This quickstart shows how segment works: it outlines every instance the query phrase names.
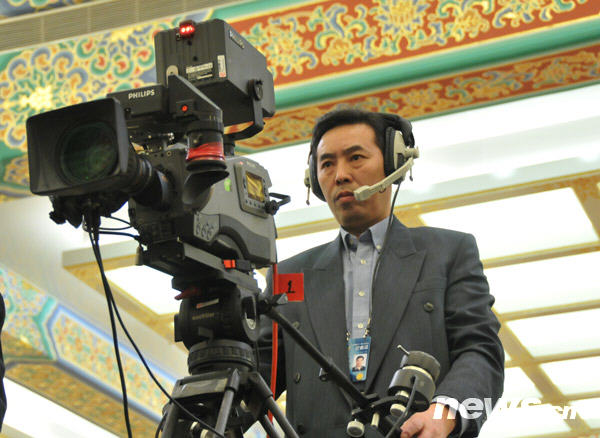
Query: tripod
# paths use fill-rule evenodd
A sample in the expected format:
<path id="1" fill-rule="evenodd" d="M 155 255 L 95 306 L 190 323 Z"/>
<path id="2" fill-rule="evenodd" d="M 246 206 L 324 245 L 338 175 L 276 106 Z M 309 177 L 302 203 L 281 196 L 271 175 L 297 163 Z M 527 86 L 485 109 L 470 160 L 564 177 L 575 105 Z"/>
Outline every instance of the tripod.
<path id="1" fill-rule="evenodd" d="M 192 375 L 177 381 L 171 396 L 197 416 L 201 417 L 207 422 L 214 425 L 217 432 L 227 437 L 242 437 L 245 430 L 258 420 L 270 437 L 280 436 L 267 417 L 267 411 L 271 411 L 287 437 L 298 437 L 282 411 L 275 402 L 268 386 L 256 369 L 253 350 L 247 343 L 222 339 L 196 345 L 190 349 L 188 363 Z M 162 437 L 185 437 L 190 436 L 213 437 L 214 433 L 205 431 L 201 434 L 195 429 L 194 420 L 186 416 L 177 405 L 170 403 L 166 406 L 165 422 Z"/>
<path id="2" fill-rule="evenodd" d="M 285 295 L 268 297 L 260 295 L 255 279 L 237 269 L 223 269 L 223 261 L 211 254 L 185 243 L 177 243 L 179 258 L 201 263 L 183 267 L 173 278 L 173 288 L 184 291 L 179 314 L 175 316 L 175 341 L 182 341 L 189 351 L 188 368 L 191 375 L 177 381 L 172 393 L 174 399 L 192 414 L 206 423 L 215 424 L 217 433 L 228 438 L 241 438 L 245 430 L 258 420 L 270 437 L 280 437 L 265 414 L 270 410 L 288 437 L 299 437 L 273 399 L 273 394 L 257 370 L 255 355 L 250 345 L 258 340 L 259 315 L 265 315 L 277 322 L 324 370 L 323 378 L 333 380 L 356 404 L 348 430 L 349 436 L 382 437 L 377 430 L 382 426 L 393 434 L 394 424 L 375 424 L 372 417 L 388 420 L 384 412 L 396 412 L 402 420 L 411 406 L 420 411 L 428 407 L 435 388 L 434 382 L 439 374 L 439 365 L 433 357 L 419 351 L 408 354 L 393 378 L 386 397 L 362 394 L 330 358 L 326 357 L 279 312 L 274 308 L 286 301 Z M 178 406 L 171 402 L 164 409 L 163 438 L 197 437 L 204 438 L 215 437 L 214 433 L 206 430 Z M 165 263 L 165 254 L 173 252 L 166 246 L 149 249 L 142 256 Z M 201 293 L 197 285 L 203 285 Z"/>
<path id="3" fill-rule="evenodd" d="M 183 292 L 179 313 L 175 317 L 175 341 L 182 341 L 188 350 L 188 369 L 191 375 L 177 381 L 172 392 L 172 398 L 193 415 L 214 427 L 219 434 L 228 437 L 242 437 L 244 431 L 258 420 L 271 437 L 280 436 L 267 417 L 267 411 L 271 411 L 287 437 L 299 437 L 275 401 L 272 393 L 257 369 L 255 353 L 250 344 L 258 341 L 258 324 L 257 299 L 259 290 L 254 279 L 237 269 L 224 270 L 222 260 L 200 249 L 182 242 L 176 246 L 186 260 L 202 263 L 183 267 L 173 278 L 173 287 Z M 175 403 L 169 402 L 163 410 L 162 437 L 167 438 L 194 437 L 206 438 L 216 436 L 211 431 L 201 431 L 201 426 L 188 414 Z M 170 254 L 174 251 L 163 245 L 153 253 L 147 250 L 143 255 L 149 260 L 158 260 L 157 254 Z"/>

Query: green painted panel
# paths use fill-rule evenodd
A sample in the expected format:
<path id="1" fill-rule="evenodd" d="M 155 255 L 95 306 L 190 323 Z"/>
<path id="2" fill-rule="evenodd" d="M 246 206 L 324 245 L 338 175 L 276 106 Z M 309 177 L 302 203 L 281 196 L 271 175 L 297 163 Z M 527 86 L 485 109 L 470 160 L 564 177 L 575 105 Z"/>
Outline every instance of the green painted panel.
<path id="1" fill-rule="evenodd" d="M 45 361 L 54 359 L 57 355 L 52 346 L 44 323 L 48 316 L 58 305 L 57 300 L 28 283 L 25 279 L 0 265 L 0 290 L 5 301 L 6 309 L 6 318 L 2 333 L 7 335 L 3 347 L 5 357 L 8 362 L 15 360 L 24 360 Z"/>
<path id="2" fill-rule="evenodd" d="M 225 20 L 258 14 L 265 11 L 271 10 L 275 10 L 292 6 L 296 4 L 306 4 L 306 0 L 261 0 L 257 1 L 250 1 L 214 10 L 211 18 L 219 18 Z"/>
<path id="3" fill-rule="evenodd" d="M 4 193 L 13 196 L 20 196 L 29 195 L 28 184 L 26 184 L 18 178 L 7 178 L 7 174 L 15 170 L 11 164 L 14 159 L 26 159 L 21 150 L 8 148 L 0 141 L 0 194 Z"/>
<path id="4" fill-rule="evenodd" d="M 487 107 L 516 101 L 539 96 L 548 95 L 559 92 L 563 92 L 592 85 L 600 82 L 600 79 L 592 82 L 580 83 L 575 85 L 562 87 L 559 89 L 554 89 L 546 90 L 521 96 L 507 98 L 494 100 L 494 101 L 485 103 L 472 105 L 468 107 L 463 107 L 441 112 L 437 112 L 433 114 L 429 114 L 409 119 L 412 121 L 438 117 L 442 115 L 452 114 L 474 109 Z"/>
<path id="5" fill-rule="evenodd" d="M 3 71 L 6 67 L 12 58 L 13 58 L 21 53 L 20 49 L 19 51 L 15 51 L 6 53 L 0 55 L 0 71 Z"/>

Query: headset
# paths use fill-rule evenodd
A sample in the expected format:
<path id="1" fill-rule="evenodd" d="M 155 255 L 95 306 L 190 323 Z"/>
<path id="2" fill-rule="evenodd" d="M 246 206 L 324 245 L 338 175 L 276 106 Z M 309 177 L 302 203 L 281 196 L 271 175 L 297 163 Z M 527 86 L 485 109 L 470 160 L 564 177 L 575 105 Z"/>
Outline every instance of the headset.
<path id="1" fill-rule="evenodd" d="M 385 125 L 383 152 L 385 179 L 371 186 L 363 186 L 354 191 L 355 198 L 359 201 L 365 200 L 377 192 L 383 190 L 393 183 L 400 184 L 408 171 L 412 169 L 415 159 L 419 157 L 419 149 L 415 145 L 411 122 L 395 114 L 385 113 L 377 113 Z M 317 175 L 316 161 L 312 155 L 316 139 L 312 137 L 308 161 L 308 167 L 305 171 L 304 185 L 308 188 L 307 203 L 308 205 L 311 188 L 315 196 L 325 202 L 325 198 L 318 182 Z"/>

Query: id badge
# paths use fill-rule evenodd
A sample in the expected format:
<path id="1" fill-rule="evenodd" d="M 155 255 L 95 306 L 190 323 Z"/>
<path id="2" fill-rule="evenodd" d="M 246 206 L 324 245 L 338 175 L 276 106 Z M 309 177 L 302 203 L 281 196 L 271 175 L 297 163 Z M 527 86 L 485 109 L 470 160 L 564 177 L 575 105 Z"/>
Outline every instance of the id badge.
<path id="1" fill-rule="evenodd" d="M 370 335 L 365 337 L 348 339 L 348 356 L 350 375 L 353 382 L 358 382 L 366 380 L 369 357 L 371 339 Z"/>

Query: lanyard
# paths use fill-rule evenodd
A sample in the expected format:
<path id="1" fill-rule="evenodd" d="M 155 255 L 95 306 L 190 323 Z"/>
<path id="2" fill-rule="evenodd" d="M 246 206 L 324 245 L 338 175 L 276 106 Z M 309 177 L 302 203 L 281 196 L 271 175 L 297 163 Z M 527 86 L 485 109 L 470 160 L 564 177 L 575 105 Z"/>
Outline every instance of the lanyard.
<path id="1" fill-rule="evenodd" d="M 370 315 L 368 321 L 367 326 L 363 335 L 363 338 L 366 338 L 370 336 L 370 332 L 371 322 L 372 311 L 370 311 Z M 350 334 L 348 330 L 346 330 L 346 341 L 348 342 L 350 339 Z"/>

